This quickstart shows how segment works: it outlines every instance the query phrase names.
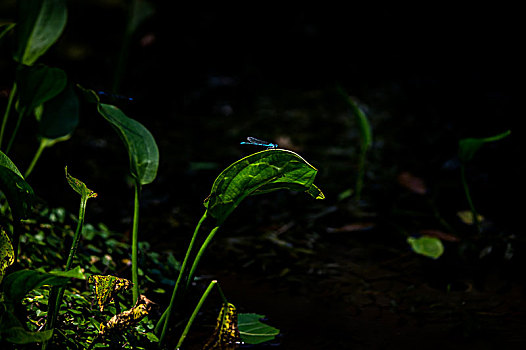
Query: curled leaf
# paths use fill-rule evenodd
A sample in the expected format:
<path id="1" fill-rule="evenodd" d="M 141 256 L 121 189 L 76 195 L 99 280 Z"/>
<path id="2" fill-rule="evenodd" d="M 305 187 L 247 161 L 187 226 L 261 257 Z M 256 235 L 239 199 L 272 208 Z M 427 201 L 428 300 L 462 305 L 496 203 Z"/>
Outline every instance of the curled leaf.
<path id="1" fill-rule="evenodd" d="M 87 186 L 81 181 L 76 178 L 75 178 L 69 174 L 67 170 L 67 166 L 66 165 L 65 170 L 66 178 L 68 183 L 72 188 L 73 190 L 79 194 L 80 194 L 83 199 L 91 198 L 95 198 L 97 197 L 97 193 L 87 188 Z"/>

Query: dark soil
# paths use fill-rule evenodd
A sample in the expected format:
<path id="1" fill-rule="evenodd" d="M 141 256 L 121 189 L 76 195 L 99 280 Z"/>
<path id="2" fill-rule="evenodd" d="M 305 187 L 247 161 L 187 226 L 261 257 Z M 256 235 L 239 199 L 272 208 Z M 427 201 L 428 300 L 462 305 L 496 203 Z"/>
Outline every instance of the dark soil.
<path id="1" fill-rule="evenodd" d="M 472 10 L 376 8 L 335 9 L 199 9 L 170 7 L 159 1 L 155 15 L 143 23 L 133 37 L 126 69 L 119 93 L 134 97 L 132 103 L 118 102 L 127 114 L 146 125 L 157 139 L 162 160 L 156 182 L 144 187 L 141 217 L 141 236 L 152 244 L 153 249 L 174 251 L 181 260 L 215 176 L 229 164 L 254 150 L 238 145 L 247 136 L 256 136 L 295 151 L 320 170 L 316 182 L 327 198 L 318 202 L 301 193 L 281 192 L 247 199 L 226 222 L 205 256 L 200 271 L 204 280 L 216 279 L 239 311 L 266 314 L 269 323 L 281 330 L 280 338 L 268 346 L 283 349 L 382 349 L 386 348 L 467 349 L 516 349 L 525 347 L 526 311 L 524 274 L 525 244 L 517 189 L 521 187 L 517 169 L 520 130 L 518 120 L 523 75 L 516 41 L 518 26 L 514 11 L 493 8 Z M 129 231 L 133 191 L 127 181 L 127 154 L 110 127 L 86 107 L 74 138 L 47 150 L 29 181 L 37 193 L 52 205 L 75 208 L 76 199 L 55 195 L 63 186 L 64 164 L 100 195 L 88 208 L 88 221 L 104 222 L 117 231 Z M 91 88 L 110 90 L 126 14 L 121 5 L 72 2 L 67 32 L 44 61 L 65 69 L 72 81 Z M 467 170 L 475 204 L 486 220 L 481 233 L 460 220 L 456 213 L 469 209 L 460 182 L 457 148 L 460 138 L 492 136 L 511 128 L 511 137 L 484 147 Z M 360 138 L 356 122 L 336 91 L 337 83 L 359 100 L 367 111 L 373 130 L 374 144 L 368 155 L 363 197 L 359 204 L 352 198 L 338 199 L 341 193 L 355 186 Z M 406 242 L 407 237 L 429 229 L 446 233 L 445 254 L 436 261 L 412 252 Z M 425 182 L 426 194 L 419 194 L 399 183 L 399 175 L 408 172 Z M 27 164 L 37 143 L 29 140 L 13 151 L 18 164 Z M 0 82 L 7 87 L 10 81 L 7 75 Z"/>

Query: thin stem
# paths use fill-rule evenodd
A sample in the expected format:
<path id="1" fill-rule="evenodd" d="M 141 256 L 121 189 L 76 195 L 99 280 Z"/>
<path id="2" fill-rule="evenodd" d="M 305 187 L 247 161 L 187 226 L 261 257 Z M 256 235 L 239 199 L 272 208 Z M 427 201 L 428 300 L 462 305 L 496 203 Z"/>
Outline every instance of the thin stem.
<path id="1" fill-rule="evenodd" d="M 155 332 L 158 333 L 162 326 L 162 330 L 160 338 L 160 345 L 163 344 L 173 311 L 174 304 L 178 293 L 179 286 L 183 278 L 189 258 L 199 230 L 207 215 L 207 210 L 205 212 L 199 221 L 195 229 L 187 250 L 186 254 L 184 259 L 177 279 L 173 290 L 170 302 L 168 306 L 155 328 Z"/>
<path id="2" fill-rule="evenodd" d="M 179 339 L 176 349 L 179 349 L 184 341 L 189 330 L 193 322 L 205 301 L 212 289 L 215 285 L 218 285 L 216 280 L 212 280 L 209 285 L 203 294 L 192 314 L 182 334 Z M 221 296 L 224 297 L 224 295 Z"/>
<path id="3" fill-rule="evenodd" d="M 137 181 L 135 184 L 134 209 L 134 213 L 132 235 L 132 281 L 133 285 L 132 289 L 133 299 L 133 304 L 135 304 L 139 297 L 139 292 L 138 269 L 138 236 L 139 214 L 139 201 L 141 186 Z"/>
<path id="4" fill-rule="evenodd" d="M 21 124 L 22 120 L 26 113 L 27 108 L 25 106 L 20 109 L 20 110 L 18 114 L 18 119 L 17 119 L 15 127 L 12 133 L 6 148 L 5 154 L 8 154 L 13 144 Z"/>
<path id="5" fill-rule="evenodd" d="M 85 214 L 86 205 L 88 197 L 82 197 L 81 200 L 79 212 L 79 217 L 71 248 L 66 262 L 65 271 L 67 271 L 70 269 L 77 251 L 80 240 Z M 65 287 L 53 287 L 50 293 L 49 302 L 48 317 L 51 316 L 48 321 L 46 325 L 46 330 L 53 329 L 59 312 L 63 295 L 64 295 Z M 42 345 L 42 349 L 46 349 L 49 342 L 45 341 Z"/>
<path id="6" fill-rule="evenodd" d="M 45 140 L 43 137 L 38 148 L 31 162 L 24 175 L 25 179 L 26 178 L 30 175 L 33 170 L 33 169 L 41 155 L 43 151 L 47 146 L 46 138 Z"/>
<path id="7" fill-rule="evenodd" d="M 14 97 L 16 94 L 17 89 L 17 85 L 16 82 L 14 82 L 9 96 L 8 101 L 5 112 L 4 113 L 2 124 L 0 130 L 0 150 L 3 139 L 3 137 L 7 123 L 14 99 Z"/>
<path id="8" fill-rule="evenodd" d="M 219 226 L 215 226 L 211 231 L 201 246 L 195 258 L 187 278 L 186 285 L 186 289 L 188 289 L 193 280 L 197 266 L 205 250 L 213 238 L 215 234 L 219 228 Z"/>
<path id="9" fill-rule="evenodd" d="M 466 197 L 473 217 L 473 221 L 478 231 L 480 232 L 480 225 L 477 211 L 476 211 L 471 197 L 469 188 L 467 183 L 465 171 L 465 165 L 461 163 L 461 177 L 462 183 Z"/>

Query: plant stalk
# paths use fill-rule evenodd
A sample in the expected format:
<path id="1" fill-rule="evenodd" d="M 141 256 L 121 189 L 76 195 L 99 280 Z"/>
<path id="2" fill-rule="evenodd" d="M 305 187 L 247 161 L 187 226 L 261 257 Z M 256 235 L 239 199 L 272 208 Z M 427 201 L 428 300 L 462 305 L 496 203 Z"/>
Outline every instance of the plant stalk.
<path id="1" fill-rule="evenodd" d="M 155 328 L 155 332 L 158 333 L 162 326 L 162 331 L 160 337 L 160 345 L 162 345 L 164 341 L 170 320 L 173 313 L 174 308 L 174 304 L 178 294 L 179 285 L 181 284 L 192 249 L 199 230 L 207 215 L 207 210 L 205 212 L 197 224 L 190 242 L 184 259 L 177 279 L 173 290 L 170 302 L 167 308 L 158 322 Z"/>
<path id="2" fill-rule="evenodd" d="M 473 218 L 473 222 L 476 227 L 478 232 L 480 233 L 481 231 L 480 223 L 478 218 L 478 214 L 475 208 L 471 197 L 469 188 L 467 183 L 465 171 L 465 165 L 461 163 L 461 177 L 462 183 L 468 204 L 470 208 Z"/>
<path id="3" fill-rule="evenodd" d="M 82 230 L 84 221 L 86 205 L 88 197 L 82 197 L 81 200 L 79 212 L 79 217 L 71 248 L 66 262 L 65 271 L 67 271 L 70 269 L 77 251 L 80 240 Z M 65 287 L 53 287 L 50 293 L 50 298 L 49 296 L 50 303 L 48 311 L 48 317 L 49 317 L 46 326 L 47 330 L 54 328 L 58 314 L 59 313 L 62 299 L 65 289 Z M 49 341 L 45 341 L 42 345 L 42 349 L 46 349 Z"/>
<path id="4" fill-rule="evenodd" d="M 135 184 L 134 209 L 134 213 L 132 233 L 132 282 L 133 284 L 132 289 L 133 301 L 132 305 L 136 303 L 139 297 L 139 292 L 138 269 L 138 237 L 139 215 L 139 200 L 141 188 L 140 182 L 136 181 Z"/>
<path id="5" fill-rule="evenodd" d="M 31 162 L 24 175 L 25 179 L 26 178 L 30 175 L 33 170 L 43 151 L 47 146 L 47 142 L 43 137 L 40 142 L 40 144 Z"/>
<path id="6" fill-rule="evenodd" d="M 197 315 L 201 308 L 211 291 L 214 286 L 217 285 L 218 287 L 217 280 L 212 280 L 209 285 L 203 294 L 188 321 L 183 332 L 180 337 L 175 350 L 180 349 L 180 348 L 187 335 L 192 324 Z M 221 291 L 222 297 L 224 297 L 223 293 Z"/>
<path id="7" fill-rule="evenodd" d="M 197 266 L 205 250 L 213 238 L 215 234 L 219 228 L 219 226 L 215 226 L 211 231 L 201 246 L 194 260 L 186 281 L 186 291 L 190 286 L 190 285 L 193 281 L 193 280 Z"/>
<path id="8" fill-rule="evenodd" d="M 0 148 L 1 150 L 2 140 L 3 142 L 3 137 L 7 123 L 11 110 L 13 101 L 17 91 L 17 86 L 16 82 L 14 82 L 9 96 L 8 101 L 5 112 L 4 113 L 2 124 L 0 130 Z"/>

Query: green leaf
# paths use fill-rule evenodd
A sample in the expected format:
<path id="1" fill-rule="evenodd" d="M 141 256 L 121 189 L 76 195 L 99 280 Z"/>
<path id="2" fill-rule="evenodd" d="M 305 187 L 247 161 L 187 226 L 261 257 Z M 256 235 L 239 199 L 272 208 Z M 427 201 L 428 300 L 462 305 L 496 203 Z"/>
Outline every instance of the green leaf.
<path id="1" fill-rule="evenodd" d="M 14 303 L 19 301 L 30 291 L 45 285 L 62 286 L 68 283 L 73 278 L 86 279 L 80 270 L 80 266 L 66 272 L 59 272 L 59 271 L 51 273 L 35 270 L 30 270 L 26 269 L 14 272 L 6 276 L 4 280 L 3 287 L 6 301 Z"/>
<path id="2" fill-rule="evenodd" d="M 7 155 L 0 151 L 0 166 L 6 167 L 17 175 L 23 178 L 23 176 L 19 170 L 16 166 Z"/>
<path id="3" fill-rule="evenodd" d="M 13 216 L 15 220 L 19 220 L 28 218 L 30 214 L 32 205 L 34 198 L 34 194 L 32 189 L 29 184 L 25 181 L 16 168 L 1 151 L 0 153 L 0 189 L 6 197 L 10 207 Z"/>
<path id="4" fill-rule="evenodd" d="M 511 131 L 507 129 L 507 131 L 497 135 L 485 138 L 469 138 L 463 139 L 459 141 L 459 146 L 458 155 L 460 160 L 465 163 L 471 160 L 480 147 L 482 147 L 485 143 L 494 142 L 502 139 L 510 135 Z"/>
<path id="5" fill-rule="evenodd" d="M 97 94 L 92 90 L 86 89 L 79 85 L 76 86 L 83 92 L 86 99 L 90 102 L 97 104 L 98 112 L 110 123 L 121 139 L 127 148 L 130 164 L 130 172 L 137 182 L 142 185 L 151 183 L 155 179 L 159 163 L 159 154 L 157 145 L 153 136 L 142 124 L 126 116 L 120 109 L 113 105 L 106 104 L 102 104 Z"/>
<path id="6" fill-rule="evenodd" d="M 52 337 L 53 330 L 49 330 L 38 332 L 31 332 L 26 330 L 18 319 L 14 316 L 12 312 L 8 311 L 2 312 L 0 309 L 0 341 L 6 341 L 11 343 L 20 344 L 24 344 L 36 342 L 42 342 L 48 340 Z"/>
<path id="7" fill-rule="evenodd" d="M 243 342 L 250 344 L 259 344 L 268 341 L 272 340 L 279 334 L 280 330 L 259 321 L 266 316 L 257 314 L 249 313 L 240 313 L 238 316 L 238 327 L 241 338 Z"/>
<path id="8" fill-rule="evenodd" d="M 68 183 L 74 191 L 81 195 L 82 200 L 86 200 L 89 198 L 95 198 L 97 197 L 97 193 L 87 188 L 87 186 L 81 181 L 76 178 L 75 178 L 69 174 L 67 170 L 67 166 L 66 165 L 65 170 L 66 178 Z"/>
<path id="9" fill-rule="evenodd" d="M 13 264 L 14 260 L 14 256 L 15 256 L 13 247 L 11 242 L 9 238 L 4 229 L 0 228 L 0 284 L 1 284 L 5 271 L 9 266 Z"/>
<path id="10" fill-rule="evenodd" d="M 159 154 L 157 145 L 153 136 L 142 124 L 126 116 L 120 109 L 113 105 L 98 103 L 98 112 L 112 125 L 127 148 L 130 162 L 130 171 L 133 177 L 142 185 L 152 183 L 156 176 L 159 162 Z"/>
<path id="11" fill-rule="evenodd" d="M 351 110 L 353 114 L 357 117 L 360 131 L 361 139 L 361 145 L 362 149 L 369 149 L 372 144 L 372 129 L 366 115 L 355 100 L 351 97 L 347 95 L 341 87 L 338 87 L 338 91 L 344 98 L 347 104 Z"/>
<path id="12" fill-rule="evenodd" d="M 67 12 L 65 0 L 25 0 L 18 2 L 18 18 L 20 19 L 16 26 L 17 36 L 17 49 L 14 55 L 15 60 L 22 64 L 30 66 L 52 46 L 60 36 L 67 22 Z"/>
<path id="13" fill-rule="evenodd" d="M 444 250 L 443 244 L 442 244 L 441 240 L 435 237 L 423 236 L 418 238 L 410 237 L 407 240 L 411 247 L 415 253 L 429 257 L 435 259 L 439 258 L 443 254 Z"/>
<path id="14" fill-rule="evenodd" d="M 295 191 L 304 191 L 317 199 L 323 199 L 324 195 L 313 183 L 317 170 L 297 154 L 291 151 L 280 149 L 269 149 L 248 156 L 239 160 L 228 167 L 216 178 L 209 196 L 204 204 L 210 214 L 220 222 L 223 222 L 245 197 L 252 195 L 266 193 L 282 189 L 287 189 Z"/>
<path id="15" fill-rule="evenodd" d="M 67 86 L 61 93 L 52 99 L 45 103 L 43 112 L 39 122 L 39 133 L 41 137 L 51 140 L 63 140 L 71 135 L 71 134 L 79 123 L 79 101 L 77 96 L 71 86 Z"/>
<path id="16" fill-rule="evenodd" d="M 23 113 L 27 114 L 31 112 L 40 105 L 50 100 L 63 91 L 66 86 L 67 81 L 67 77 L 64 71 L 58 68 L 53 68 L 40 64 L 35 66 L 26 66 L 22 67 L 17 70 L 16 78 L 19 91 L 19 107 Z"/>

